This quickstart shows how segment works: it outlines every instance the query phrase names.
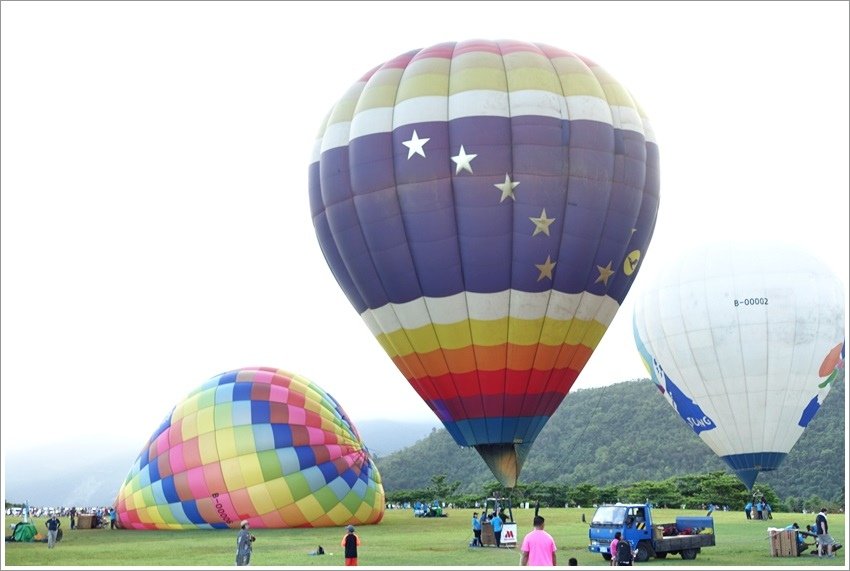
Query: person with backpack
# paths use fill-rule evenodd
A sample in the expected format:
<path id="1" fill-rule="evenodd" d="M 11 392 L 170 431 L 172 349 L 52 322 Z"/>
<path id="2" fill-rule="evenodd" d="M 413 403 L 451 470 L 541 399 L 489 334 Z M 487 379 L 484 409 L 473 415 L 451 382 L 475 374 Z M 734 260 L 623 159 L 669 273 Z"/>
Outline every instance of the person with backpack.
<path id="1" fill-rule="evenodd" d="M 611 556 L 610 565 L 615 567 L 617 564 L 617 548 L 618 544 L 621 540 L 622 533 L 618 531 L 614 533 L 614 537 L 610 544 L 609 548 L 609 552 Z"/>
<path id="2" fill-rule="evenodd" d="M 634 554 L 630 542 L 625 539 L 621 539 L 617 545 L 617 566 L 633 566 Z"/>
<path id="3" fill-rule="evenodd" d="M 357 566 L 358 548 L 361 544 L 360 538 L 355 533 L 355 529 L 353 525 L 348 525 L 346 534 L 341 541 L 341 545 L 344 549 L 345 566 Z"/>

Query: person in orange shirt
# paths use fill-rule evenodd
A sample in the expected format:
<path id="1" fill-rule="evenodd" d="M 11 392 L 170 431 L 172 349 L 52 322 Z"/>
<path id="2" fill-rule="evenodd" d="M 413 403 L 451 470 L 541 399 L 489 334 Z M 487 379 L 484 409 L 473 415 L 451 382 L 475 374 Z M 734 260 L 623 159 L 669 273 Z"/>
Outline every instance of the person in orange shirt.
<path id="1" fill-rule="evenodd" d="M 355 533 L 355 529 L 353 525 L 348 525 L 346 534 L 343 538 L 340 545 L 344 548 L 345 566 L 357 566 L 358 548 L 361 544 L 360 538 Z"/>

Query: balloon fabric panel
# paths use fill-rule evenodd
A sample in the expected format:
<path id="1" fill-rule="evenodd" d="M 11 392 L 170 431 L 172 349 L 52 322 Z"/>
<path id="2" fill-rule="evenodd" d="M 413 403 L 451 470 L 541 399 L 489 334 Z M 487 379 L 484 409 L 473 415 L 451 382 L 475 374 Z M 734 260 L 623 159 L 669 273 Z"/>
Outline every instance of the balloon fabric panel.
<path id="1" fill-rule="evenodd" d="M 312 527 L 378 523 L 383 517 L 384 493 L 380 476 L 352 423 L 337 402 L 314 383 L 293 373 L 269 368 L 244 368 L 214 377 L 179 403 L 159 426 L 141 452 L 119 492 L 115 505 L 120 526 L 130 529 L 184 529 L 237 527 L 245 518 L 255 527 Z"/>
<path id="2" fill-rule="evenodd" d="M 658 152 L 649 123 L 627 92 L 594 62 L 557 48 L 521 42 L 473 40 L 411 51 L 375 68 L 354 84 L 329 115 L 316 143 L 309 178 L 311 209 L 319 243 L 335 278 L 387 353 L 461 446 L 516 445 L 529 447 L 577 378 L 629 290 L 653 232 L 658 206 Z M 504 482 L 516 482 L 513 476 L 496 474 Z"/>

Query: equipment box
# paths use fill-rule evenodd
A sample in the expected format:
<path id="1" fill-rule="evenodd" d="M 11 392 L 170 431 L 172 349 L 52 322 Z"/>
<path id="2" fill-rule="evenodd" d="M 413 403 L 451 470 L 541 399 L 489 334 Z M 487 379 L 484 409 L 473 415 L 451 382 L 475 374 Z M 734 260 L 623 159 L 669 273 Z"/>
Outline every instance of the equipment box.
<path id="1" fill-rule="evenodd" d="M 770 532 L 770 542 L 771 556 L 776 557 L 797 557 L 796 546 L 796 532 L 791 530 L 776 530 L 772 529 Z"/>

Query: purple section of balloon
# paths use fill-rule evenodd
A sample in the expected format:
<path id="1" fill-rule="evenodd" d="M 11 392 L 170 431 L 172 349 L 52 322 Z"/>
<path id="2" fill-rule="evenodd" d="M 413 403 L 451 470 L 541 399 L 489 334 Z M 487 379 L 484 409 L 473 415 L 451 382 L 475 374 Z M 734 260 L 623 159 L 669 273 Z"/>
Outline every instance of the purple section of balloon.
<path id="1" fill-rule="evenodd" d="M 658 154 L 655 145 L 636 132 L 617 130 L 605 123 L 525 116 L 516 118 L 478 117 L 407 125 L 390 132 L 356 138 L 348 145 L 323 152 L 320 165 L 310 165 L 310 194 L 317 234 L 331 269 L 358 312 L 391 302 L 403 303 L 422 296 L 441 297 L 465 291 L 492 293 L 511 288 L 529 292 L 547 291 L 606 293 L 621 303 L 633 279 L 622 267 L 627 254 L 634 250 L 646 253 L 658 206 Z M 478 155 L 468 163 L 473 172 L 457 168 L 451 157 L 459 155 L 462 144 L 467 155 Z M 403 142 L 411 140 L 414 129 L 420 139 L 428 138 L 422 154 L 410 152 Z M 531 218 L 540 218 L 545 208 L 549 234 L 537 232 Z M 555 262 L 550 281 L 537 267 L 548 259 Z M 507 180 L 516 184 L 512 198 L 497 187 Z M 614 271 L 607 280 L 601 279 L 600 267 Z"/>

